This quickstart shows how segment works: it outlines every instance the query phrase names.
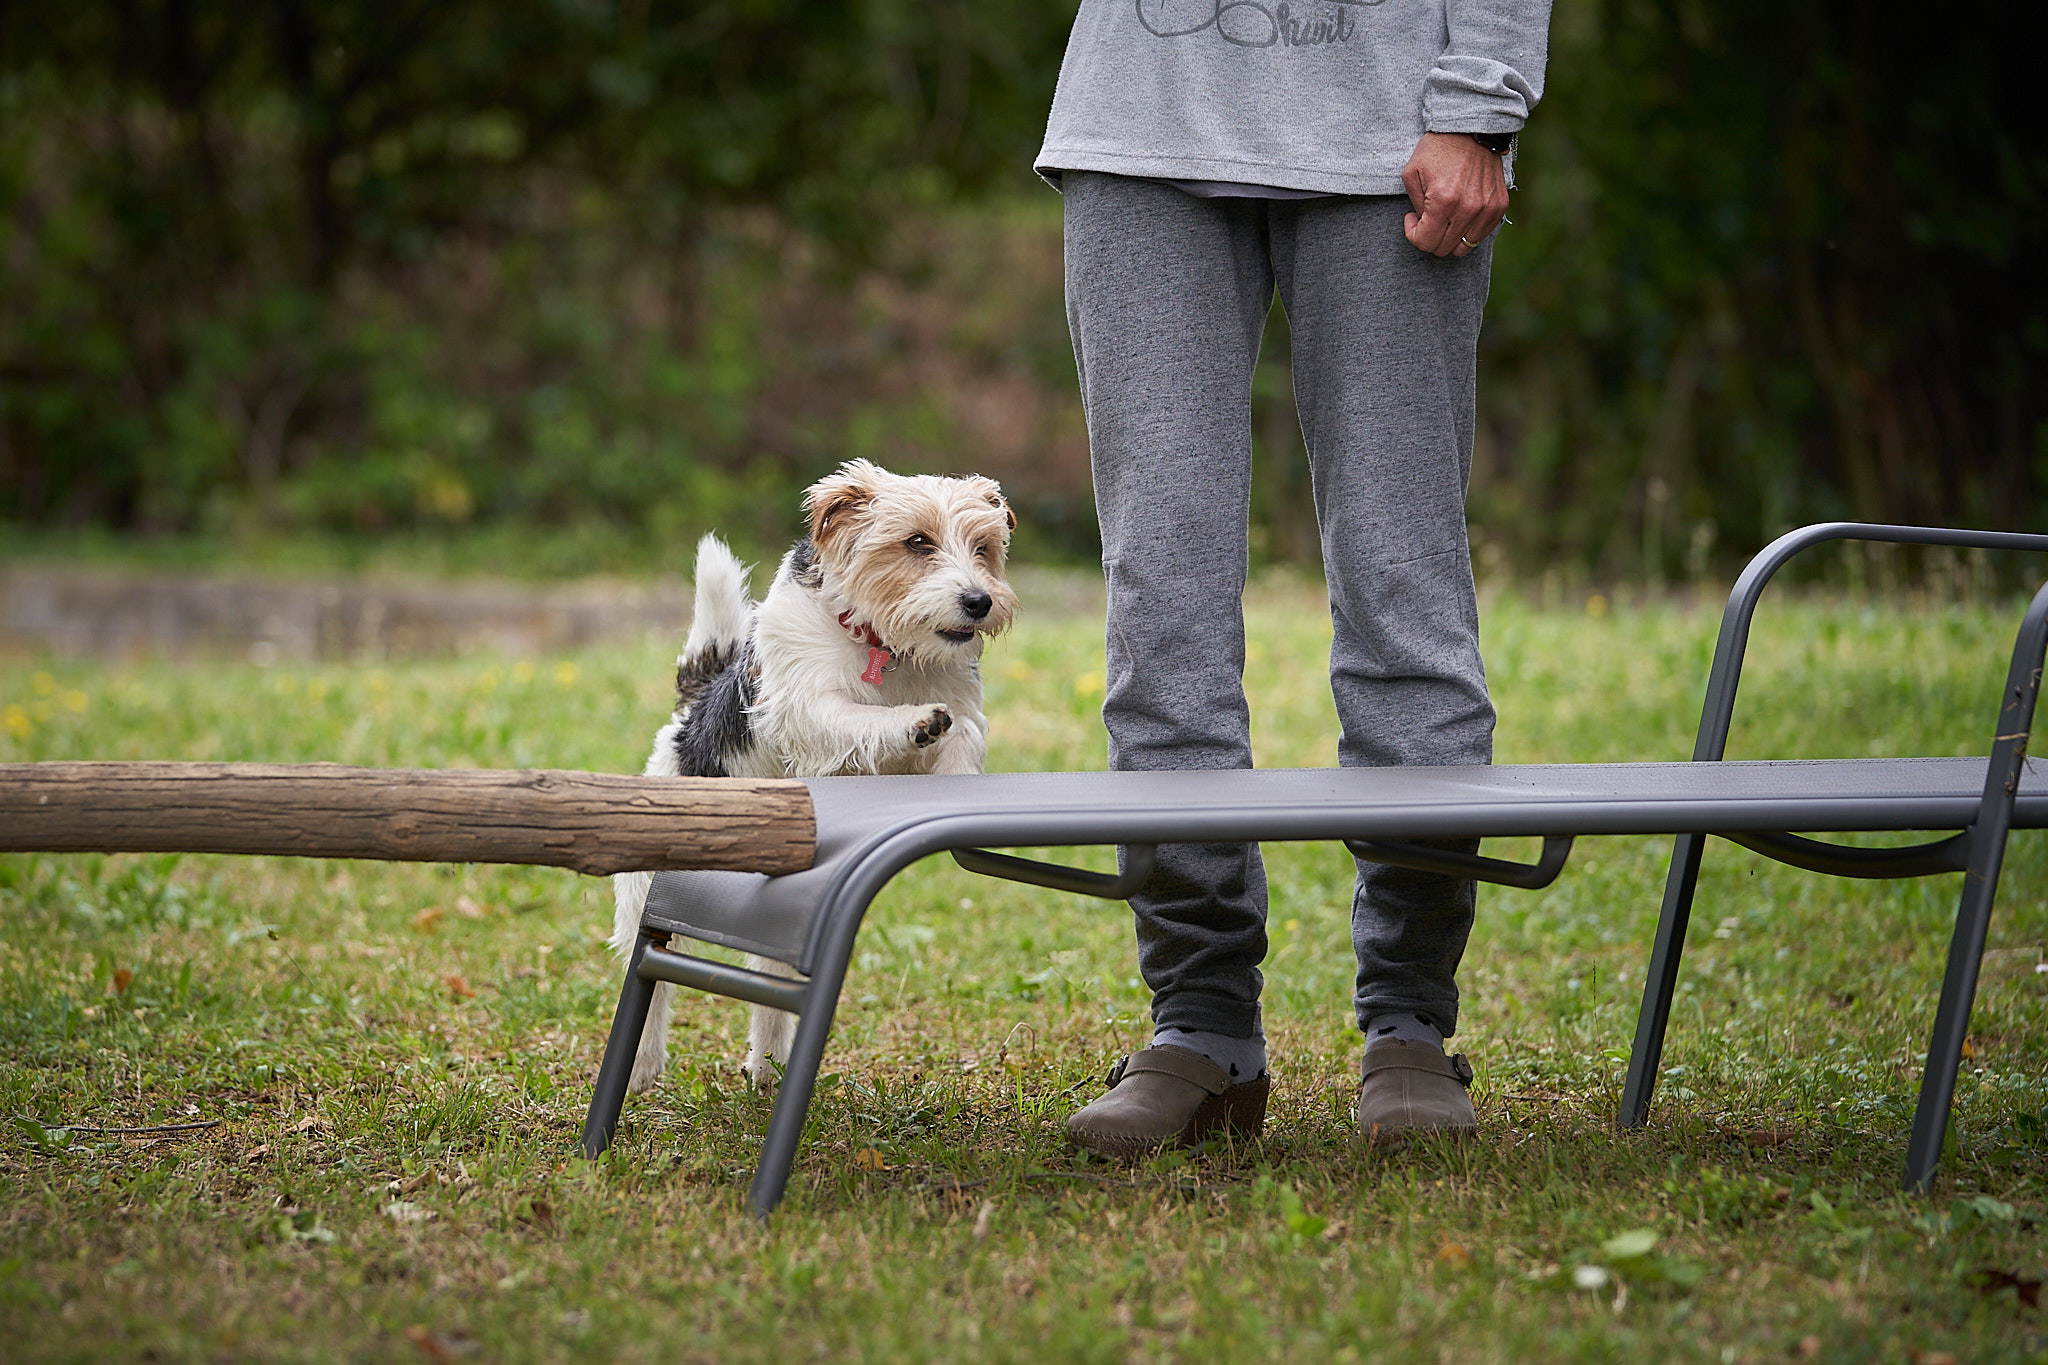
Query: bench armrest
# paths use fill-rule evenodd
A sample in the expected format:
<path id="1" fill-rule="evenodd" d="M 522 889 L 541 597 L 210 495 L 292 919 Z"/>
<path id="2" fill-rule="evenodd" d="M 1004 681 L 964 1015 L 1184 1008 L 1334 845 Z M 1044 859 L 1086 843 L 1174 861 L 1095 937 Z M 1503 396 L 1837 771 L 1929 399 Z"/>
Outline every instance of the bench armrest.
<path id="1" fill-rule="evenodd" d="M 1756 604 L 1764 588 L 1783 565 L 1800 552 L 1816 544 L 1838 539 L 1973 548 L 2048 552 L 2048 535 L 1848 522 L 1809 525 L 1783 535 L 1754 556 L 1733 586 L 1721 623 L 1693 757 L 1695 761 L 1719 760 L 1725 756 L 1743 656 Z"/>

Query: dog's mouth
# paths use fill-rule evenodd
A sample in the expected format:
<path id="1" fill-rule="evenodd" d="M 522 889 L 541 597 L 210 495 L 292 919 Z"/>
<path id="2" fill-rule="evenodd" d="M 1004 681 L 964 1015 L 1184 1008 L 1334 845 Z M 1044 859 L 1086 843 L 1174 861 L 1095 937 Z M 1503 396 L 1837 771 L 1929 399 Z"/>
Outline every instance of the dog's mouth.
<path id="1" fill-rule="evenodd" d="M 939 629 L 934 632 L 941 638 L 955 644 L 966 643 L 974 639 L 978 632 L 975 627 L 960 627 L 954 628 Z"/>

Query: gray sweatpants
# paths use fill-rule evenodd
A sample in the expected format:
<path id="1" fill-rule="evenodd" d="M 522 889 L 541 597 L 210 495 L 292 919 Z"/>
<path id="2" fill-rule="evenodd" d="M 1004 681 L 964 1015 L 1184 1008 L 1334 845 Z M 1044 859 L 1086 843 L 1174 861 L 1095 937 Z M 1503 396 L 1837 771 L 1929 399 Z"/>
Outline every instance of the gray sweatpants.
<path id="1" fill-rule="evenodd" d="M 1074 171 L 1064 176 L 1067 305 L 1089 435 L 1108 589 L 1106 725 L 1114 770 L 1229 769 L 1251 766 L 1242 602 L 1248 567 L 1252 370 L 1276 286 L 1293 333 L 1295 394 L 1310 462 L 1334 627 L 1331 667 L 1342 766 L 1490 762 L 1494 714 L 1486 691 L 1464 514 L 1474 428 L 1476 347 L 1490 271 L 1490 242 L 1461 260 L 1429 257 L 1404 240 L 1405 198 L 1201 199 L 1153 181 Z M 1248 1037 L 1257 1032 L 1267 902 L 1263 866 L 1255 845 L 1163 846 L 1156 875 L 1133 901 L 1140 961 L 1158 1025 Z M 1448 1035 L 1456 1028 L 1456 972 L 1473 920 L 1473 883 L 1361 862 L 1352 910 L 1358 1016 L 1412 1010 Z"/>

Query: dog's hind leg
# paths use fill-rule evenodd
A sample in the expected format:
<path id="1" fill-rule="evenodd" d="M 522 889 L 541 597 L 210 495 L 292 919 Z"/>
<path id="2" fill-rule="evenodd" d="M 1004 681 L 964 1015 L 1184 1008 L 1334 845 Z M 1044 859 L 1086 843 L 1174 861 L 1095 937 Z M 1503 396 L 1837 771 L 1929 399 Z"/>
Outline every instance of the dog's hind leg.
<path id="1" fill-rule="evenodd" d="M 643 1094 L 652 1090 L 664 1072 L 667 1058 L 666 1042 L 677 987 L 664 981 L 655 986 L 647 1021 L 639 1042 L 628 1087 L 630 1093 Z"/>
<path id="2" fill-rule="evenodd" d="M 666 1042 L 676 988 L 667 982 L 656 985 L 647 1020 L 638 1044 L 628 1088 L 630 1093 L 643 1094 L 654 1088 L 666 1065 Z M 652 878 L 647 872 L 633 872 L 614 875 L 615 911 L 614 933 L 610 941 L 623 960 L 630 962 L 640 930 L 643 910 Z"/>
<path id="3" fill-rule="evenodd" d="M 793 1014 L 756 1004 L 751 1009 L 748 1053 L 743 1066 L 744 1073 L 755 1086 L 765 1090 L 775 1088 L 778 1075 L 770 1060 L 783 1063 L 788 1060 L 793 1042 L 797 1020 Z M 743 963 L 749 969 L 792 980 L 803 979 L 795 969 L 777 960 L 749 954 Z"/>

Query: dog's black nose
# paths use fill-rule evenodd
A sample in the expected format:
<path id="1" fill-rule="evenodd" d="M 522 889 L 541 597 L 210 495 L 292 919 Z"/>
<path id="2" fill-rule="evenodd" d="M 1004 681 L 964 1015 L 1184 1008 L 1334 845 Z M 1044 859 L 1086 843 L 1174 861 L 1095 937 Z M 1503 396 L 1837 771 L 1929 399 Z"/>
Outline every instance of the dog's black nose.
<path id="1" fill-rule="evenodd" d="M 978 621 L 984 619 L 992 608 L 992 598 L 988 593 L 981 591 L 974 591 L 961 594 L 960 604 L 964 612 L 972 619 Z"/>

